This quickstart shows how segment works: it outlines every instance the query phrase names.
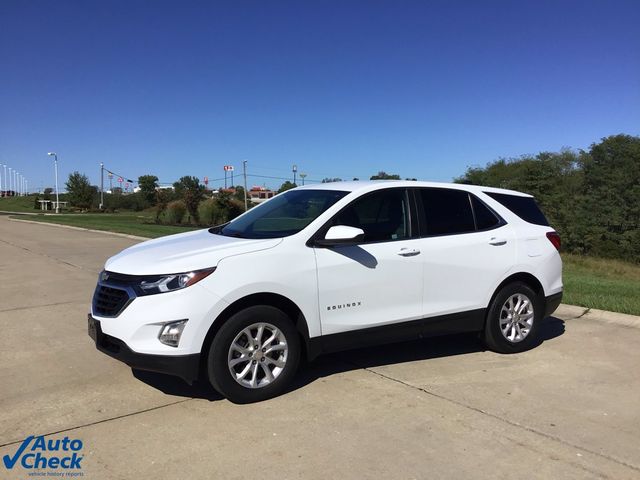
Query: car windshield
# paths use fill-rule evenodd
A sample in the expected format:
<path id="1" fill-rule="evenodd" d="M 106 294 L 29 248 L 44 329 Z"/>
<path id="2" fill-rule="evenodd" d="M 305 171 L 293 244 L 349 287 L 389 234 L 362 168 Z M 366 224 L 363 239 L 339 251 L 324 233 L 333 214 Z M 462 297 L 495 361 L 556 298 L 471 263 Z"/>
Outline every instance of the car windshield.
<path id="1" fill-rule="evenodd" d="M 220 228 L 212 229 L 212 233 L 243 238 L 280 238 L 298 233 L 339 200 L 349 193 L 345 191 L 331 190 L 305 190 L 291 190 L 277 195 L 268 201 L 252 209 L 245 214 Z"/>

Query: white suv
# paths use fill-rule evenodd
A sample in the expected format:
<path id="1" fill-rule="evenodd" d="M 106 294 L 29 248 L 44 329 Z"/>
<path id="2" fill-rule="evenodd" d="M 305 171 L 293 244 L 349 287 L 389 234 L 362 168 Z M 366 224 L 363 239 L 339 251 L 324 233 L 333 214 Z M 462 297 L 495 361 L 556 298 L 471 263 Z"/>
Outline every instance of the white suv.
<path id="1" fill-rule="evenodd" d="M 503 353 L 520 352 L 536 345 L 541 321 L 555 310 L 562 296 L 560 241 L 531 196 L 513 191 L 470 185 L 393 181 L 343 182 L 301 187 L 282 193 L 222 226 L 147 241 L 131 247 L 108 260 L 96 287 L 89 319 L 89 333 L 101 351 L 135 368 L 176 375 L 189 382 L 206 377 L 215 389 L 236 403 L 263 400 L 281 393 L 294 376 L 302 354 L 310 360 L 323 353 L 355 347 L 465 331 L 479 331 L 490 349 Z"/>

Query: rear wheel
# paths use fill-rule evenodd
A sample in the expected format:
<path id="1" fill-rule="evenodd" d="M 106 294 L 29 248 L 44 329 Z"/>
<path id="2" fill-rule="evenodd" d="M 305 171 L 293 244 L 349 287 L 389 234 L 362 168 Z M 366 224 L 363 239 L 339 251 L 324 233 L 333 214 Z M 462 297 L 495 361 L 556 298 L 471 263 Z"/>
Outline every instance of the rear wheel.
<path id="1" fill-rule="evenodd" d="M 279 309 L 269 306 L 253 306 L 234 314 L 220 329 L 213 341 L 208 356 L 208 373 L 209 379 L 214 388 L 231 401 L 237 403 L 249 403 L 263 400 L 276 396 L 282 392 L 290 382 L 295 374 L 298 366 L 300 353 L 300 343 L 298 334 L 289 317 Z"/>
<path id="2" fill-rule="evenodd" d="M 488 311 L 484 334 L 485 342 L 490 349 L 502 353 L 515 353 L 527 350 L 535 346 L 539 342 L 538 333 L 540 324 L 542 320 L 544 308 L 539 296 L 527 285 L 521 282 L 515 282 L 504 287 L 495 297 Z"/>

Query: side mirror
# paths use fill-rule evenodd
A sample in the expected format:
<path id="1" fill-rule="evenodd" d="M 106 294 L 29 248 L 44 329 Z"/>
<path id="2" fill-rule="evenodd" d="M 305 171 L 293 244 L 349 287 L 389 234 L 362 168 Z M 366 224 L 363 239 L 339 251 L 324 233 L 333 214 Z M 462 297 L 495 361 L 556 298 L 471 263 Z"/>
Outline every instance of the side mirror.
<path id="1" fill-rule="evenodd" d="M 364 232 L 362 229 L 348 226 L 337 225 L 330 228 L 325 235 L 324 239 L 317 239 L 315 243 L 319 246 L 329 246 L 352 245 L 356 245 L 364 240 Z"/>

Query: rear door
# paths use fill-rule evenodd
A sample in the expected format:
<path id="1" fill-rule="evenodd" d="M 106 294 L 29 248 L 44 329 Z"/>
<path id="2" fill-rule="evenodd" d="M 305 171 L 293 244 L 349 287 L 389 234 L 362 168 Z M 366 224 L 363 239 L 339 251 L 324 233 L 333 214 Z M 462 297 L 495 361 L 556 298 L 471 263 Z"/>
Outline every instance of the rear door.
<path id="1" fill-rule="evenodd" d="M 421 238 L 419 246 L 424 267 L 424 315 L 427 317 L 486 308 L 494 289 L 512 267 L 516 258 L 516 243 L 513 229 L 475 195 L 463 190 L 440 188 L 419 188 L 415 191 L 420 208 Z"/>
<path id="2" fill-rule="evenodd" d="M 417 236 L 416 225 L 412 225 L 408 191 L 403 188 L 388 188 L 363 195 L 339 212 L 327 226 L 343 225 L 361 228 L 365 233 L 364 241 L 360 245 L 325 248 L 315 247 L 318 277 L 320 313 L 323 335 L 417 319 L 422 316 L 423 276 L 423 262 L 419 247 L 420 240 Z"/>

